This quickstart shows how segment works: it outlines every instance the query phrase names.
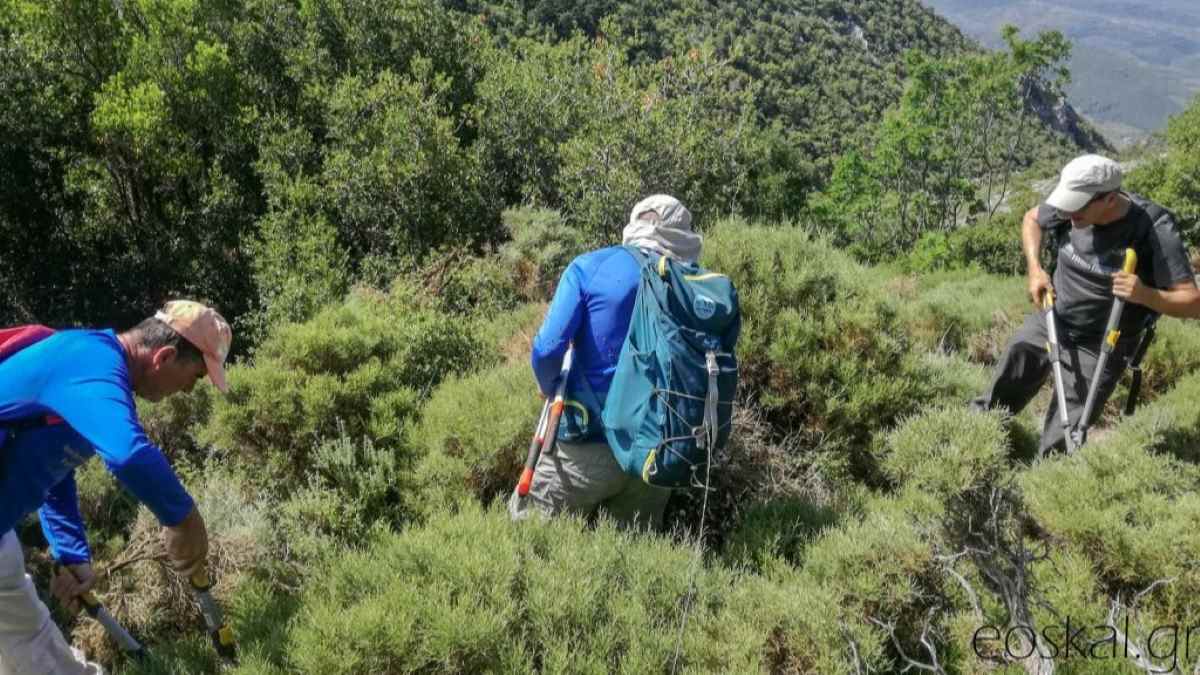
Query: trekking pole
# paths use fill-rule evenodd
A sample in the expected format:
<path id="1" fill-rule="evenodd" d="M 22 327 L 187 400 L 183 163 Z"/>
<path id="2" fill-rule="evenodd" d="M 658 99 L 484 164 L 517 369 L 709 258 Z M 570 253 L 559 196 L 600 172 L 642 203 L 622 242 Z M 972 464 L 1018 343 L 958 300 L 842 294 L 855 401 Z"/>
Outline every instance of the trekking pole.
<path id="1" fill-rule="evenodd" d="M 1098 391 L 1100 378 L 1108 359 L 1115 347 L 1120 335 L 1119 324 L 1125 302 L 1122 298 L 1114 297 L 1113 304 L 1100 352 L 1090 385 L 1083 412 L 1076 429 L 1075 446 L 1082 447 L 1086 442 L 1086 436 L 1090 419 L 1095 403 Z M 1126 249 L 1123 271 L 1130 274 L 1136 270 L 1137 258 L 1135 251 L 1131 248 Z"/>
<path id="2" fill-rule="evenodd" d="M 232 630 L 224 620 L 221 609 L 211 594 L 212 582 L 207 572 L 202 570 L 196 573 L 189 578 L 188 582 L 199 605 L 214 648 L 224 665 L 232 666 L 237 664 L 237 648 L 235 638 Z"/>
<path id="3" fill-rule="evenodd" d="M 544 453 L 549 454 L 553 447 L 561 414 L 565 405 L 565 395 L 566 383 L 573 360 L 573 346 L 569 346 L 564 356 L 553 402 L 547 399 L 543 407 L 542 416 L 535 432 L 517 488 L 518 497 L 527 497 L 539 457 Z"/>
<path id="4" fill-rule="evenodd" d="M 1063 380 L 1060 347 L 1057 335 L 1054 307 L 1054 296 L 1053 289 L 1047 289 L 1043 299 L 1043 304 L 1047 326 L 1048 341 L 1046 346 L 1052 366 L 1057 406 L 1067 448 L 1069 454 L 1075 452 L 1075 446 L 1069 419 Z"/>
<path id="5" fill-rule="evenodd" d="M 140 661 L 146 657 L 146 652 L 142 645 L 116 620 L 93 592 L 90 590 L 78 596 L 86 612 L 104 628 L 106 632 L 126 655 L 135 660 Z M 66 569 L 56 563 L 55 568 L 56 574 Z"/>

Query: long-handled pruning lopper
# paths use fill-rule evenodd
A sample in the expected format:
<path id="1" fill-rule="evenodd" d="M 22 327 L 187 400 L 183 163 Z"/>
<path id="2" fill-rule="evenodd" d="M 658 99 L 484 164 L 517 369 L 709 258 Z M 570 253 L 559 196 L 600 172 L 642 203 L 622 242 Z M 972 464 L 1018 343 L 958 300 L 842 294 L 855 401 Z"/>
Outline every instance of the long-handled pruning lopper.
<path id="1" fill-rule="evenodd" d="M 233 631 L 224 620 L 222 611 L 211 594 L 212 582 L 206 571 L 201 571 L 194 575 L 187 581 L 199 606 L 216 652 L 225 666 L 237 665 L 237 647 Z M 100 623 L 104 629 L 126 655 L 135 660 L 146 659 L 147 651 L 111 614 L 103 605 L 91 590 L 79 596 L 88 614 Z"/>
<path id="2" fill-rule="evenodd" d="M 1054 308 L 1054 294 L 1052 289 L 1048 289 L 1043 298 L 1043 304 L 1047 326 L 1048 341 L 1046 345 L 1053 371 L 1055 393 L 1060 420 L 1063 430 L 1068 453 L 1073 453 L 1075 449 L 1074 440 L 1068 414 L 1062 370 L 1060 345 L 1058 341 Z"/>
<path id="3" fill-rule="evenodd" d="M 134 638 L 107 609 L 93 592 L 90 590 L 78 596 L 86 612 L 104 628 L 107 633 L 124 653 L 132 659 L 140 661 L 146 657 L 146 651 L 139 641 Z M 54 564 L 54 574 L 61 573 L 66 569 L 60 565 Z"/>
<path id="4" fill-rule="evenodd" d="M 542 453 L 550 454 L 556 437 L 559 421 L 565 405 L 565 392 L 567 379 L 573 360 L 573 346 L 569 346 L 564 356 L 554 399 L 545 401 L 527 456 L 524 467 L 517 486 L 517 493 L 519 497 L 527 496 L 537 464 Z"/>
<path id="5" fill-rule="evenodd" d="M 200 608 L 214 648 L 224 665 L 231 666 L 237 664 L 237 648 L 235 638 L 231 628 L 224 620 L 222 611 L 211 594 L 212 582 L 206 571 L 199 571 L 189 579 L 189 584 Z"/>
<path id="6" fill-rule="evenodd" d="M 1119 324 L 1125 302 L 1122 298 L 1115 297 L 1097 361 L 1082 414 L 1074 432 L 1073 442 L 1076 449 L 1082 447 L 1086 442 L 1088 427 L 1097 397 L 1100 379 L 1110 355 L 1114 350 L 1120 335 Z M 1135 273 L 1138 258 L 1133 248 L 1127 248 L 1125 254 L 1123 271 L 1129 274 Z"/>

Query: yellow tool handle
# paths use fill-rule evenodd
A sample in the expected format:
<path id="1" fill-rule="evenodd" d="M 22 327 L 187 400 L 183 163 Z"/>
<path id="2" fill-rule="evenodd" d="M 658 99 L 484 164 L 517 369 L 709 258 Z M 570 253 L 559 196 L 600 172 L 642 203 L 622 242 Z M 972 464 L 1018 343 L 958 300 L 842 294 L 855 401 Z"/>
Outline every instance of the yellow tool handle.
<path id="1" fill-rule="evenodd" d="M 1049 310 L 1049 309 L 1053 308 L 1055 299 L 1053 289 L 1051 288 L 1047 288 L 1044 294 L 1042 299 L 1042 303 L 1043 309 Z"/>
<path id="2" fill-rule="evenodd" d="M 1123 270 L 1125 273 L 1132 274 L 1136 271 L 1137 263 L 1137 255 L 1133 248 L 1126 248 Z"/>

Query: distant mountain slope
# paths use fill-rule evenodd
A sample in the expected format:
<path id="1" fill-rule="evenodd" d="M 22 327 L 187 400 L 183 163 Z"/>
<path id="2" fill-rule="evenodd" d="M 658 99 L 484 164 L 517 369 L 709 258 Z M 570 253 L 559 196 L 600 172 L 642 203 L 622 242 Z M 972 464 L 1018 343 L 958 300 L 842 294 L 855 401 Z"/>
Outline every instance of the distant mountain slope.
<path id="1" fill-rule="evenodd" d="M 568 3 L 561 0 L 447 0 L 448 7 L 478 14 L 501 34 L 566 37 L 576 30 L 597 36 L 608 28 L 633 40 L 632 57 L 653 61 L 669 53 L 683 53 L 695 46 L 710 45 L 745 75 L 746 84 L 761 86 L 757 105 L 765 118 L 781 122 L 815 176 L 825 175 L 833 159 L 863 134 L 870 132 L 884 110 L 898 100 L 904 78 L 902 53 L 916 47 L 932 55 L 945 56 L 973 48 L 973 44 L 959 29 L 916 0 L 766 0 L 750 3 L 721 0 L 599 0 Z M 1065 135 L 1070 144 L 1087 147 L 1101 141 L 1078 127 L 1073 110 L 1039 110 L 1048 126 Z"/>
<path id="2" fill-rule="evenodd" d="M 999 45 L 999 28 L 1006 23 L 1018 25 L 1025 33 L 1051 28 L 1060 30 L 1075 44 L 1070 68 L 1074 79 L 1067 92 L 1073 105 L 1118 143 L 1160 129 L 1170 115 L 1179 112 L 1200 89 L 1200 3 L 1195 0 L 926 0 L 929 5 L 987 46 Z"/>

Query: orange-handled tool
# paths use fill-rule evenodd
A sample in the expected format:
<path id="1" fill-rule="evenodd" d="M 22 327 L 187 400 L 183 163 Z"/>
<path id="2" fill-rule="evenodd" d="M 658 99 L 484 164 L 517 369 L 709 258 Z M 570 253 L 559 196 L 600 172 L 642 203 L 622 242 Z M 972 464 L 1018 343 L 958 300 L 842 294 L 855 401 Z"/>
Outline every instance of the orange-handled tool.
<path id="1" fill-rule="evenodd" d="M 518 497 L 525 497 L 529 492 L 535 470 L 541 454 L 550 452 L 556 436 L 558 425 L 565 403 L 565 392 L 567 379 L 573 360 L 573 346 L 570 346 L 564 356 L 554 398 L 546 400 L 528 452 L 524 467 L 517 486 Z"/>

